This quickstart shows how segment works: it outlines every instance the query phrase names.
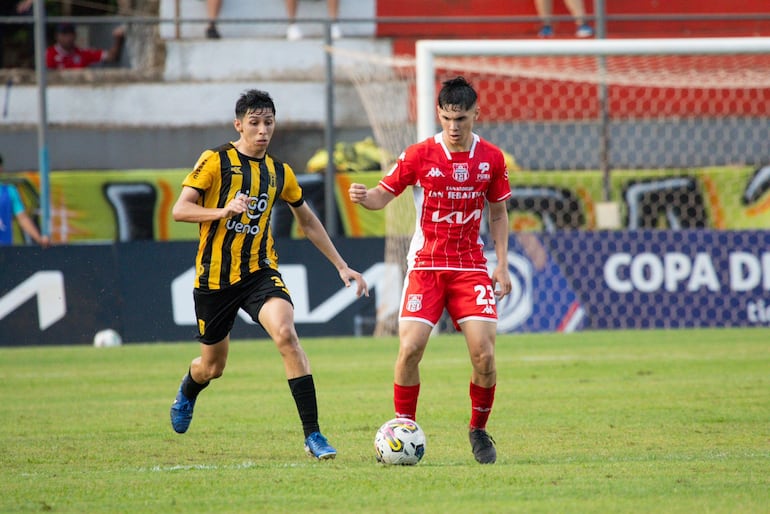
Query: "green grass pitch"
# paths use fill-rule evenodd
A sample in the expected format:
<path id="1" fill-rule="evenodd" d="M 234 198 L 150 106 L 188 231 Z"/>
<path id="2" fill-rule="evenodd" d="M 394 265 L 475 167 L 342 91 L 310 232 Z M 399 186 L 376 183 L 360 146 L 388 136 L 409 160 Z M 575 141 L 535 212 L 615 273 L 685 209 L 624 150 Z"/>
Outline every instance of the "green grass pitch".
<path id="1" fill-rule="evenodd" d="M 421 369 L 423 383 L 417 418 L 427 435 L 426 457 L 415 467 L 385 467 L 375 463 L 372 439 L 379 424 L 392 417 L 392 368 L 398 345 L 396 338 L 306 338 L 302 342 L 310 357 L 318 391 L 322 430 L 339 451 L 336 461 L 317 462 L 304 456 L 301 429 L 277 351 L 268 340 L 233 341 L 226 373 L 201 394 L 189 433 L 178 435 L 171 430 L 168 413 L 182 375 L 198 350 L 197 343 L 133 344 L 115 348 L 49 346 L 0 350 L 0 512 L 113 513 L 315 513 L 516 513 L 770 513 L 770 333 L 767 329 L 624 331 L 499 336 L 497 348 L 498 382 L 496 400 L 488 428 L 497 441 L 498 463 L 484 467 L 474 462 L 467 439 L 469 362 L 461 336 L 440 334 L 430 342 Z"/>

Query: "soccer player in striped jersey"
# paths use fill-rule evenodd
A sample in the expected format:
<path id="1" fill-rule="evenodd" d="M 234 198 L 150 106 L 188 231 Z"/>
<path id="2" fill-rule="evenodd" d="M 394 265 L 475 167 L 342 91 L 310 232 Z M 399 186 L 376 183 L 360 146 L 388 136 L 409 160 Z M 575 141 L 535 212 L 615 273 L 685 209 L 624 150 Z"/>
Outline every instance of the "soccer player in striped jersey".
<path id="1" fill-rule="evenodd" d="M 239 309 L 245 310 L 272 338 L 282 358 L 290 390 L 295 401 L 303 428 L 307 454 L 318 459 L 333 459 L 337 452 L 320 432 L 316 392 L 308 358 L 298 339 L 290 294 L 280 275 L 270 227 L 271 212 L 276 201 L 286 202 L 304 234 L 336 268 L 343 283 L 348 287 L 355 281 L 357 296 L 368 295 L 368 287 L 361 274 L 348 266 L 336 249 L 320 221 L 307 204 L 292 168 L 268 154 L 267 149 L 275 129 L 276 109 L 271 96 L 264 91 L 248 90 L 236 101 L 234 127 L 240 136 L 238 140 L 202 153 L 193 171 L 184 179 L 181 193 L 172 210 L 175 221 L 198 223 L 200 238 L 196 260 L 196 274 L 193 293 L 198 326 L 201 355 L 194 359 L 182 381 L 170 412 L 172 427 L 178 433 L 187 432 L 198 395 L 212 380 L 221 376 L 227 361 L 230 339 L 229 335 Z"/>
<path id="2" fill-rule="evenodd" d="M 437 114 L 442 128 L 440 133 L 407 148 L 387 175 L 373 188 L 354 183 L 348 188 L 351 201 L 371 210 L 381 209 L 411 185 L 417 214 L 416 228 L 410 246 L 399 321 L 400 346 L 394 373 L 394 404 L 396 416 L 415 419 L 420 385 L 419 365 L 432 330 L 446 308 L 455 325 L 465 336 L 472 366 L 470 385 L 471 412 L 469 427 L 469 438 L 475 459 L 483 464 L 496 462 L 494 441 L 485 429 L 493 404 L 496 384 L 495 347 L 497 321 L 496 300 L 510 293 L 512 286 L 507 266 L 508 224 L 506 201 L 511 195 L 504 155 L 500 149 L 476 135 L 472 130 L 479 113 L 477 92 L 462 76 L 444 82 L 438 96 Z M 489 232 L 498 264 L 489 276 L 480 233 L 484 205 L 488 206 Z"/>

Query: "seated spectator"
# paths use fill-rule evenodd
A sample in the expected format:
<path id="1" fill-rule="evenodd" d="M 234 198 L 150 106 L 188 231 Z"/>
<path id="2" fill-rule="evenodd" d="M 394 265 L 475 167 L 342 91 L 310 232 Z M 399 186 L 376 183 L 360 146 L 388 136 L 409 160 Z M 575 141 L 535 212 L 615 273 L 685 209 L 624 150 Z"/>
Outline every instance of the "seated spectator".
<path id="1" fill-rule="evenodd" d="M 115 63 L 120 60 L 125 40 L 125 28 L 119 27 L 113 31 L 113 46 L 108 50 L 93 48 L 81 48 L 76 45 L 76 35 L 75 26 L 70 23 L 62 23 L 57 25 L 55 33 L 55 43 L 48 48 L 46 54 L 46 61 L 48 69 L 70 69 L 85 68 L 96 64 Z"/>
<path id="2" fill-rule="evenodd" d="M 305 36 L 296 21 L 298 6 L 298 0 L 285 0 L 285 5 L 289 21 L 289 25 L 287 31 L 287 39 L 293 41 L 301 39 Z M 336 23 L 339 13 L 339 0 L 327 0 L 327 10 L 329 18 L 334 22 L 331 26 L 331 35 L 333 39 L 338 39 L 342 38 L 342 32 L 338 23 Z"/>
<path id="3" fill-rule="evenodd" d="M 594 32 L 591 26 L 585 22 L 586 10 L 583 0 L 564 0 L 564 3 L 574 19 L 576 27 L 575 36 L 579 38 L 584 38 L 593 37 Z M 542 22 L 542 26 L 537 36 L 543 38 L 550 38 L 554 36 L 554 32 L 551 20 L 553 9 L 553 0 L 535 0 L 536 9 Z"/>

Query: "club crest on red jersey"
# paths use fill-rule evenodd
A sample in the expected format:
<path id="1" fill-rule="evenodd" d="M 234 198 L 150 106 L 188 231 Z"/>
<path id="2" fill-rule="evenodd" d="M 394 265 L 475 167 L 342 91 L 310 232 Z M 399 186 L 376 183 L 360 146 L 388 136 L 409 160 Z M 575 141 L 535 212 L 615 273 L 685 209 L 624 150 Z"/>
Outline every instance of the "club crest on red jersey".
<path id="1" fill-rule="evenodd" d="M 453 178 L 458 182 L 465 182 L 469 177 L 469 170 L 468 163 L 453 163 Z"/>
<path id="2" fill-rule="evenodd" d="M 419 312 L 422 308 L 422 302 L 423 294 L 409 294 L 407 300 L 406 305 L 406 309 L 410 312 Z"/>

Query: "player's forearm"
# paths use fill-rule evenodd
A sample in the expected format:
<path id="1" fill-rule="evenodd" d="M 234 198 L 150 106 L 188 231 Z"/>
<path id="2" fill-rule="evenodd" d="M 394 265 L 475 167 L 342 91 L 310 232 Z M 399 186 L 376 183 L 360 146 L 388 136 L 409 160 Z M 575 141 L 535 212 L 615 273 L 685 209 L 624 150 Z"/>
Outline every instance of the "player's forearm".
<path id="1" fill-rule="evenodd" d="M 341 271 L 347 268 L 348 266 L 328 236 L 328 235 L 324 230 L 323 235 L 319 234 L 315 234 L 312 238 L 308 237 L 312 242 L 338 271 Z"/>
<path id="2" fill-rule="evenodd" d="M 508 219 L 507 210 L 503 201 L 501 204 L 490 204 L 489 223 L 490 235 L 493 241 L 498 262 L 507 262 L 508 242 L 509 231 L 508 228 Z"/>
<path id="3" fill-rule="evenodd" d="M 365 202 L 361 205 L 370 210 L 379 210 L 384 208 L 394 197 L 393 195 L 378 187 L 376 187 L 369 190 Z"/>
<path id="4" fill-rule="evenodd" d="M 395 196 L 391 193 L 378 186 L 367 190 L 365 186 L 358 184 L 352 184 L 349 190 L 349 196 L 352 202 L 359 204 L 369 210 L 379 210 L 385 207 Z"/>
<path id="5" fill-rule="evenodd" d="M 310 241 L 338 268 L 340 264 L 344 265 L 344 262 L 337 252 L 322 223 L 306 202 L 297 207 L 289 205 L 299 228 L 306 237 Z"/>
<path id="6" fill-rule="evenodd" d="M 188 202 L 176 203 L 172 211 L 174 221 L 198 223 L 217 220 L 227 217 L 228 210 L 217 208 L 209 208 Z"/>

